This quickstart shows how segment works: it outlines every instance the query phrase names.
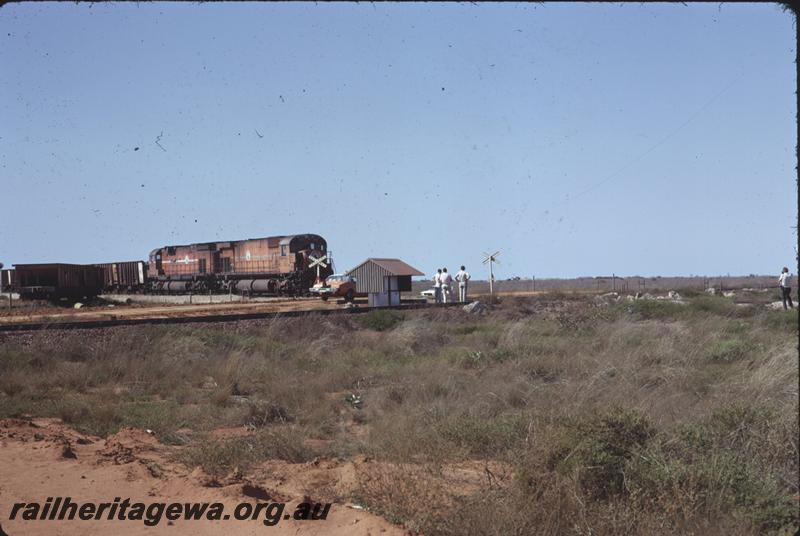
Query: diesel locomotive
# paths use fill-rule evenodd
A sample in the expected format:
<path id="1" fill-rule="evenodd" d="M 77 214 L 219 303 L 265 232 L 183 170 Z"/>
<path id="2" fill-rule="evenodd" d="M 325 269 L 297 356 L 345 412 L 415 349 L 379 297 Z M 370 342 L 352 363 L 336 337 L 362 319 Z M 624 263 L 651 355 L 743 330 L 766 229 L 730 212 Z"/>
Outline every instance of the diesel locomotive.
<path id="1" fill-rule="evenodd" d="M 235 241 L 198 243 L 186 245 L 167 246 L 155 249 L 149 255 L 147 275 L 149 290 L 157 292 L 221 292 L 258 293 L 297 295 L 306 294 L 318 276 L 323 279 L 333 273 L 329 262 L 326 267 L 310 267 L 312 260 L 328 255 L 327 244 L 324 238 L 315 234 L 294 235 L 257 238 Z"/>

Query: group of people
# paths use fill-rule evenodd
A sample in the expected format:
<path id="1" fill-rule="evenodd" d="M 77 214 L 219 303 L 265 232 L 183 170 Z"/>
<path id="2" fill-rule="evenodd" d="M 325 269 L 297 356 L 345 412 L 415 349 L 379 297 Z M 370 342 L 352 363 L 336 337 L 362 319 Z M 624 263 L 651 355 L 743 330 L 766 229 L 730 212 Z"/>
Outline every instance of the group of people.
<path id="1" fill-rule="evenodd" d="M 435 302 L 438 304 L 447 303 L 451 300 L 450 295 L 452 286 L 454 281 L 458 284 L 458 301 L 463 303 L 467 301 L 467 294 L 468 282 L 471 278 L 469 273 L 465 270 L 465 266 L 462 265 L 454 278 L 449 274 L 447 268 L 438 269 L 433 278 Z"/>

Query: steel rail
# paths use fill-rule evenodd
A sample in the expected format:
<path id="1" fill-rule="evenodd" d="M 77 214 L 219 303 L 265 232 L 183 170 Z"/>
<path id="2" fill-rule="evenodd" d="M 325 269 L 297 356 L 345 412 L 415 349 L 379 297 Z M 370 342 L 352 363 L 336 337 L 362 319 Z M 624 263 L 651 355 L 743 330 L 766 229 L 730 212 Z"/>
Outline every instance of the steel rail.
<path id="1" fill-rule="evenodd" d="M 404 310 L 445 307 L 450 307 L 464 304 L 457 302 L 449 304 L 410 304 L 386 307 L 360 307 L 341 309 L 316 309 L 289 311 L 265 311 L 259 312 L 185 316 L 129 318 L 118 318 L 77 321 L 58 321 L 19 323 L 0 323 L 0 332 L 88 329 L 137 325 L 149 325 L 230 322 L 238 321 L 277 318 L 287 318 L 316 315 L 323 316 L 341 314 L 361 314 L 381 309 Z"/>

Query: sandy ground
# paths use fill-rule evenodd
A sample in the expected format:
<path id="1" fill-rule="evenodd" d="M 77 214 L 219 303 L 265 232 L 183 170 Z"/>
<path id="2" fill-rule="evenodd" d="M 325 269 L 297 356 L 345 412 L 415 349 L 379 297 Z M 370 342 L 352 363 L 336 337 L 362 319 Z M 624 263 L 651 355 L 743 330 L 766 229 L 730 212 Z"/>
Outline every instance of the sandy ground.
<path id="1" fill-rule="evenodd" d="M 245 535 L 268 534 L 281 535 L 405 535 L 406 531 L 354 505 L 333 502 L 326 520 L 306 521 L 284 519 L 270 527 L 263 525 L 263 519 L 243 521 L 178 520 L 169 522 L 165 517 L 154 527 L 145 526 L 142 521 L 124 520 L 27 521 L 19 519 L 9 520 L 12 504 L 20 502 L 45 502 L 48 497 L 69 496 L 73 502 L 113 502 L 116 497 L 130 498 L 132 502 L 221 502 L 229 514 L 240 502 L 286 502 L 285 512 L 292 512 L 301 501 L 330 502 L 321 496 L 325 489 L 345 489 L 355 482 L 355 462 L 315 461 L 303 464 L 266 462 L 253 478 L 242 478 L 212 484 L 199 468 L 191 471 L 170 459 L 170 454 L 181 447 L 164 446 L 144 430 L 125 429 L 106 439 L 82 435 L 52 419 L 18 420 L 0 420 L 0 525 L 9 536 L 28 535 L 135 535 L 140 534 Z"/>

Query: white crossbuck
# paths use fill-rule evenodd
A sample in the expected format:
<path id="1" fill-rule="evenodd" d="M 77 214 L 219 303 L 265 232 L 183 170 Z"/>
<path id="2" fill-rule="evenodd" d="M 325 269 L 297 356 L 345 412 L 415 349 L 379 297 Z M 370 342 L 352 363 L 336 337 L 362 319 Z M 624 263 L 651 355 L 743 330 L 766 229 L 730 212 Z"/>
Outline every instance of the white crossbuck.
<path id="1" fill-rule="evenodd" d="M 320 267 L 326 268 L 329 265 L 325 262 L 328 258 L 327 254 L 322 256 L 323 257 L 317 258 L 309 255 L 308 260 L 309 258 L 309 268 L 316 267 L 317 279 L 318 281 L 320 277 Z"/>

